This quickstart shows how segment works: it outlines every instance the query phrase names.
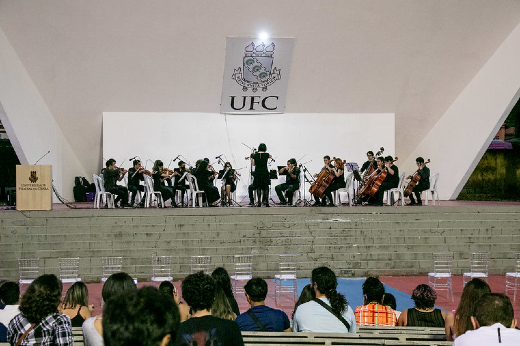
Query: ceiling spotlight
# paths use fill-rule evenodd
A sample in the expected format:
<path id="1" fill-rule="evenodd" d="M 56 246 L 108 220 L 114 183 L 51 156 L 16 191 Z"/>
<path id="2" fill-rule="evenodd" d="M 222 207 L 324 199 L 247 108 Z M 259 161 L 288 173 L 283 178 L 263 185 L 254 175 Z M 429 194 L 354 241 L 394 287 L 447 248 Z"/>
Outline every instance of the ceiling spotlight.
<path id="1" fill-rule="evenodd" d="M 262 40 L 266 40 L 270 37 L 269 36 L 266 32 L 263 32 L 259 34 L 259 38 Z"/>

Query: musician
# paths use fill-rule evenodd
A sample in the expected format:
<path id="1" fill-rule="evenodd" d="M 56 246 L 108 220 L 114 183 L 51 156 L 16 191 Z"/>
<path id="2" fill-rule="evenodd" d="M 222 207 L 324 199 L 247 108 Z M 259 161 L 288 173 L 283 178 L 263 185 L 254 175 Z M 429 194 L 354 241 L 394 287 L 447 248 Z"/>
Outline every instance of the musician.
<path id="1" fill-rule="evenodd" d="M 374 198 L 375 202 L 372 204 L 378 206 L 383 206 L 384 192 L 393 188 L 396 188 L 399 184 L 399 171 L 397 166 L 393 164 L 393 156 L 386 156 L 384 160 L 384 168 L 387 172 L 386 178 L 383 181 L 379 187 L 378 191 L 375 193 Z"/>
<path id="2" fill-rule="evenodd" d="M 288 203 L 289 206 L 293 205 L 293 198 L 294 192 L 299 189 L 300 181 L 300 170 L 297 166 L 297 161 L 293 158 L 287 161 L 287 166 L 280 169 L 278 173 L 281 175 L 286 174 L 287 175 L 285 183 L 277 185 L 275 189 L 280 201 L 280 205 L 284 205 Z M 284 190 L 287 201 L 283 194 Z"/>
<path id="3" fill-rule="evenodd" d="M 222 195 L 222 204 L 224 207 L 227 203 L 230 207 L 232 204 L 231 197 L 231 193 L 236 190 L 236 186 L 235 182 L 237 177 L 237 173 L 232 167 L 231 162 L 225 162 L 224 172 L 222 178 L 221 197 Z"/>
<path id="4" fill-rule="evenodd" d="M 258 152 L 254 153 L 251 159 L 251 162 L 255 169 L 253 173 L 254 180 L 253 183 L 254 187 L 257 191 L 258 202 L 257 206 L 260 207 L 263 203 L 265 207 L 269 207 L 268 198 L 269 200 L 269 187 L 271 183 L 270 178 L 268 167 L 268 159 L 273 158 L 270 154 L 266 152 L 267 148 L 265 144 L 261 143 L 258 148 Z"/>
<path id="5" fill-rule="evenodd" d="M 116 167 L 116 162 L 113 158 L 106 161 L 106 167 L 103 171 L 104 186 L 106 191 L 111 193 L 117 196 L 114 203 L 116 208 L 118 207 L 117 205 L 120 201 L 120 208 L 128 207 L 128 189 L 123 186 L 117 185 L 117 181 L 121 181 L 124 177 L 127 171 L 121 168 Z"/>
<path id="6" fill-rule="evenodd" d="M 175 203 L 174 194 L 174 190 L 172 187 L 164 185 L 164 180 L 170 178 L 170 175 L 164 169 L 162 160 L 156 160 L 154 163 L 152 175 L 154 191 L 160 191 L 164 202 L 165 203 L 171 199 L 171 206 L 176 208 L 177 204 Z"/>
<path id="7" fill-rule="evenodd" d="M 416 162 L 417 167 L 418 165 L 418 170 L 415 174 L 420 174 L 421 177 L 419 181 L 413 189 L 411 194 L 409 196 L 410 202 L 406 205 L 422 205 L 421 192 L 430 188 L 430 183 L 429 179 L 430 175 L 430 170 L 426 165 L 422 157 L 417 157 Z M 409 176 L 408 179 L 412 179 L 412 176 Z M 414 193 L 415 195 L 415 200 L 414 197 Z"/>
<path id="8" fill-rule="evenodd" d="M 214 172 L 212 173 L 216 173 L 210 178 L 210 182 L 213 186 L 215 178 L 218 174 L 210 163 L 210 162 L 209 158 L 204 158 L 203 160 L 207 162 L 208 166 L 208 170 Z"/>
<path id="9" fill-rule="evenodd" d="M 216 203 L 220 198 L 218 190 L 211 182 L 218 173 L 208 169 L 208 161 L 202 160 L 196 170 L 195 175 L 199 189 L 203 190 L 205 193 L 208 205 L 211 207 L 217 207 Z"/>
<path id="10" fill-rule="evenodd" d="M 181 200 L 183 205 L 184 203 L 184 198 L 185 192 L 188 188 L 189 190 L 189 185 L 187 183 L 187 176 L 186 178 L 187 173 L 189 173 L 187 169 L 186 170 L 186 165 L 184 161 L 179 161 L 178 166 L 179 167 L 174 169 L 174 184 L 175 190 L 177 190 L 181 191 Z"/>
<path id="11" fill-rule="evenodd" d="M 362 166 L 360 170 L 361 174 L 362 173 L 369 168 L 371 164 L 376 168 L 376 162 L 375 160 L 373 151 L 368 151 L 366 154 L 368 159 Z"/>
<path id="12" fill-rule="evenodd" d="M 130 206 L 134 206 L 136 196 L 138 191 L 144 192 L 144 186 L 139 183 L 144 180 L 144 170 L 141 165 L 141 160 L 133 160 L 133 167 L 129 168 L 128 173 L 128 189 L 131 194 Z M 145 200 L 143 197 L 138 207 L 144 207 Z"/>
<path id="13" fill-rule="evenodd" d="M 326 197 L 329 201 L 329 206 L 334 206 L 332 195 L 332 191 L 333 192 L 341 188 L 346 188 L 346 183 L 344 175 L 344 165 L 341 159 L 337 158 L 339 159 L 333 160 L 334 168 L 331 170 L 335 177 L 334 178 L 330 185 L 326 188 L 324 192 Z M 325 196 L 322 200 L 322 204 L 325 205 Z"/>
<path id="14" fill-rule="evenodd" d="M 320 172 L 324 169 L 328 170 L 329 171 L 334 167 L 331 163 L 330 156 L 326 155 L 323 157 L 324 165 L 324 166 Z M 324 205 L 318 196 L 314 195 L 313 195 L 315 199 L 315 203 L 311 206 L 319 206 Z M 312 177 L 316 178 L 319 176 L 319 172 Z M 324 198 L 323 196 L 323 203 L 325 203 L 325 196 Z"/>

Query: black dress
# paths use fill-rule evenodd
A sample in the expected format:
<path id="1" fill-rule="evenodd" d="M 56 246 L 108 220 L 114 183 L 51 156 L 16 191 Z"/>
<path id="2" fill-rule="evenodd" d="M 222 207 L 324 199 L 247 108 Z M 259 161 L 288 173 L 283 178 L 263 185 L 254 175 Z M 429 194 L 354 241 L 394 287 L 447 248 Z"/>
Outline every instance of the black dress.
<path id="1" fill-rule="evenodd" d="M 253 174 L 254 179 L 253 184 L 256 189 L 261 189 L 268 188 L 270 184 L 270 178 L 268 169 L 267 165 L 270 154 L 268 153 L 254 153 L 253 157 L 255 165 L 255 170 Z"/>
<path id="2" fill-rule="evenodd" d="M 204 191 L 207 199 L 208 204 L 211 204 L 218 200 L 220 197 L 218 190 L 209 180 L 209 177 L 214 174 L 212 171 L 197 169 L 195 175 L 197 179 L 197 182 L 199 189 Z"/>

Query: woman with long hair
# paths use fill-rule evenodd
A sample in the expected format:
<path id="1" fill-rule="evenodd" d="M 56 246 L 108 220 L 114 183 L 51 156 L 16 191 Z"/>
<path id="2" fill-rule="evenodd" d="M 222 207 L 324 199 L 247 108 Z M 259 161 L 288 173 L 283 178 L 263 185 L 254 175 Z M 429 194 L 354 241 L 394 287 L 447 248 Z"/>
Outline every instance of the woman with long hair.
<path id="1" fill-rule="evenodd" d="M 164 203 L 171 199 L 171 207 L 177 207 L 174 196 L 174 192 L 172 187 L 166 186 L 163 184 L 164 180 L 170 177 L 164 170 L 163 163 L 161 160 L 155 160 L 152 171 L 153 187 L 154 191 L 160 191 L 163 199 Z"/>
<path id="2" fill-rule="evenodd" d="M 411 297 L 415 304 L 414 309 L 407 309 L 403 310 L 398 320 L 398 326 L 437 327 L 443 327 L 445 323 L 446 312 L 439 309 L 434 308 L 437 297 L 436 291 L 430 286 L 425 284 L 421 284 L 416 287 L 413 292 Z"/>
<path id="3" fill-rule="evenodd" d="M 303 289 L 300 295 L 298 300 L 295 304 L 295 306 L 292 314 L 291 319 L 294 319 L 294 316 L 296 311 L 298 307 L 299 306 L 312 300 L 315 298 L 315 293 L 311 285 L 312 284 L 307 284 Z"/>
<path id="4" fill-rule="evenodd" d="M 251 162 L 255 169 L 253 173 L 254 180 L 253 181 L 253 188 L 256 189 L 258 201 L 257 206 L 261 208 L 262 202 L 265 207 L 269 207 L 268 198 L 269 200 L 269 187 L 271 183 L 269 174 L 268 165 L 268 159 L 273 158 L 270 154 L 266 152 L 267 148 L 265 144 L 261 143 L 258 148 L 258 151 L 252 155 Z"/>
<path id="5" fill-rule="evenodd" d="M 222 179 L 221 196 L 222 196 L 221 200 L 224 207 L 227 203 L 230 207 L 232 203 L 231 200 L 231 193 L 236 190 L 236 186 L 235 182 L 237 177 L 236 172 L 232 167 L 231 162 L 225 162 L 224 172 Z"/>
<path id="6" fill-rule="evenodd" d="M 94 305 L 88 305 L 88 300 L 89 298 L 87 286 L 82 282 L 76 282 L 69 288 L 66 294 L 63 303 L 59 307 L 59 311 L 64 314 L 70 317 L 72 325 L 72 327 L 81 327 L 85 320 L 91 317 Z"/>
<path id="7" fill-rule="evenodd" d="M 215 294 L 215 299 L 212 305 L 211 311 L 211 315 L 215 317 L 221 318 L 234 321 L 237 316 L 233 311 L 229 302 L 226 295 L 221 287 L 217 286 Z"/>
<path id="8" fill-rule="evenodd" d="M 465 285 L 457 308 L 454 313 L 448 313 L 445 319 L 445 327 L 446 337 L 448 341 L 453 341 L 457 337 L 469 330 L 473 330 L 473 326 L 471 321 L 471 317 L 476 301 L 486 293 L 491 293 L 489 285 L 483 280 L 476 278 L 474 278 Z"/>
<path id="9" fill-rule="evenodd" d="M 231 280 L 229 275 L 225 268 L 219 267 L 212 272 L 211 276 L 215 281 L 217 285 L 221 288 L 226 296 L 231 307 L 236 316 L 240 315 L 238 304 L 234 296 L 232 291 Z"/>
<path id="10" fill-rule="evenodd" d="M 213 171 L 208 169 L 208 161 L 202 160 L 196 170 L 195 175 L 197 179 L 198 188 L 204 191 L 206 196 L 207 202 L 210 207 L 214 207 L 217 206 L 215 202 L 220 198 L 218 190 L 210 181 L 217 173 Z"/>
<path id="11" fill-rule="evenodd" d="M 19 308 L 21 313 L 14 317 L 9 324 L 8 328 L 7 339 L 11 345 L 19 344 L 28 345 L 74 345 L 70 318 L 60 313 L 58 309 L 60 302 L 62 290 L 62 285 L 55 275 L 51 274 L 46 274 L 37 278 L 32 282 L 23 296 Z"/>

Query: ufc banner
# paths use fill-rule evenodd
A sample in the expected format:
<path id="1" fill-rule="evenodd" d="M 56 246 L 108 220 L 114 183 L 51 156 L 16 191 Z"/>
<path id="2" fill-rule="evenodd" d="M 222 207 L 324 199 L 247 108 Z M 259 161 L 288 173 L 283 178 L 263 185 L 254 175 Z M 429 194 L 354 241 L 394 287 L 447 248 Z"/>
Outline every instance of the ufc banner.
<path id="1" fill-rule="evenodd" d="M 264 40 L 248 37 L 227 37 L 226 46 L 226 54 L 221 103 L 221 113 L 230 114 L 251 114 L 280 113 L 284 112 L 289 75 L 290 65 L 294 43 L 294 38 L 275 38 Z"/>

